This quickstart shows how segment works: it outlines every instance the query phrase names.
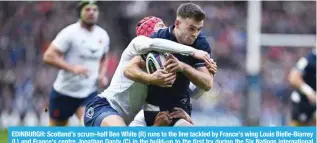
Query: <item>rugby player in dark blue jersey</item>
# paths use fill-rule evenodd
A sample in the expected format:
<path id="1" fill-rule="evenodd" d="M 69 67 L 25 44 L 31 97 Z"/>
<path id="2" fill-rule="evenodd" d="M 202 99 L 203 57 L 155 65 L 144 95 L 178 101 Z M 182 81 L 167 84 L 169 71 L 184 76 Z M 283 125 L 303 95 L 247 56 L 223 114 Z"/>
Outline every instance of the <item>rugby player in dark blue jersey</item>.
<path id="1" fill-rule="evenodd" d="M 154 123 L 155 118 L 159 112 L 173 112 L 176 107 L 183 109 L 186 113 L 191 114 L 191 106 L 189 93 L 190 91 L 189 86 L 190 82 L 194 83 L 198 87 L 206 91 L 210 90 L 213 84 L 213 75 L 208 71 L 208 67 L 206 67 L 206 63 L 211 63 L 211 59 L 206 59 L 205 61 L 197 60 L 189 56 L 177 54 L 173 54 L 168 57 L 166 63 L 165 70 L 172 73 L 176 73 L 176 80 L 169 88 L 153 85 L 149 85 L 146 103 L 144 107 L 144 114 L 147 125 L 151 127 Z M 161 38 L 166 39 L 190 46 L 200 50 L 206 51 L 207 53 L 211 54 L 211 48 L 205 37 L 201 32 L 203 26 L 205 15 L 204 11 L 197 5 L 192 3 L 186 3 L 180 5 L 177 11 L 177 17 L 174 25 L 164 29 L 162 29 L 150 36 L 153 38 Z M 132 65 L 137 65 L 124 69 L 129 71 L 128 79 L 129 78 L 136 81 L 146 81 L 145 76 L 139 73 L 141 68 L 138 63 L 129 63 Z M 173 114 L 169 116 L 173 120 L 170 125 L 191 125 L 191 123 L 183 119 L 173 118 Z M 136 60 L 131 61 L 143 61 L 145 56 L 140 57 Z"/>
<path id="2" fill-rule="evenodd" d="M 289 80 L 291 84 L 295 89 L 291 95 L 292 107 L 292 119 L 290 125 L 293 126 L 299 126 L 316 125 L 316 53 L 315 48 L 314 50 L 304 57 L 300 58 L 296 65 L 292 70 L 289 75 Z"/>

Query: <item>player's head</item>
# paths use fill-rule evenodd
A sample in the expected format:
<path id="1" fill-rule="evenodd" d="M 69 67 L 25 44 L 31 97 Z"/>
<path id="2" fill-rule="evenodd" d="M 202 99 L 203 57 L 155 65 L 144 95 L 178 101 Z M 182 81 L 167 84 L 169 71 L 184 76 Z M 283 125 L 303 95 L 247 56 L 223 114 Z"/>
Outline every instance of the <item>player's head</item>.
<path id="1" fill-rule="evenodd" d="M 162 20 L 163 19 L 161 19 L 157 17 L 151 16 L 147 16 L 149 17 L 146 17 L 139 21 L 136 27 L 136 34 L 137 36 L 141 35 L 149 37 L 150 36 L 155 32 L 158 31 L 158 30 L 166 27 Z"/>
<path id="2" fill-rule="evenodd" d="M 201 8 L 201 7 L 195 4 L 191 3 L 184 3 L 179 6 L 177 10 L 177 17 L 175 23 L 175 27 L 174 31 L 179 43 L 190 45 L 195 41 L 199 34 L 203 26 L 204 21 L 205 17 L 205 13 Z"/>
<path id="3" fill-rule="evenodd" d="M 98 20 L 99 12 L 98 8 L 97 3 L 96 1 L 81 1 L 78 5 L 77 9 L 81 20 L 84 24 L 88 25 L 92 25 L 96 24 Z"/>

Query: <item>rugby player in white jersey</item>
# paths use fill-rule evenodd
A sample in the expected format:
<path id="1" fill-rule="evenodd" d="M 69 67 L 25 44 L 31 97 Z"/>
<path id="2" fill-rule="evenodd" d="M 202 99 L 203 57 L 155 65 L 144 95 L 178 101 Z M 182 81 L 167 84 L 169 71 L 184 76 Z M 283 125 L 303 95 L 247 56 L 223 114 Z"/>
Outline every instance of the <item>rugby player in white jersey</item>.
<path id="1" fill-rule="evenodd" d="M 69 118 L 75 113 L 80 120 L 82 120 L 85 104 L 89 98 L 91 98 L 97 95 L 97 88 L 98 84 L 103 84 L 103 87 L 107 80 L 105 75 L 106 71 L 105 64 L 105 54 L 108 52 L 110 43 L 108 34 L 104 29 L 96 25 L 99 13 L 97 3 L 92 1 L 83 1 L 78 4 L 78 12 L 80 16 L 80 20 L 77 22 L 66 27 L 61 31 L 58 34 L 45 53 L 43 58 L 44 62 L 60 69 L 58 73 L 57 78 L 54 83 L 52 91 L 49 100 L 49 117 L 50 115 L 49 124 L 51 126 L 65 126 Z"/>
<path id="2" fill-rule="evenodd" d="M 198 59 L 209 59 L 209 55 L 205 52 L 195 49 L 191 47 L 167 40 L 161 39 L 153 39 L 146 37 L 161 28 L 165 28 L 165 26 L 161 19 L 154 17 L 147 17 L 138 24 L 138 27 L 146 23 L 146 28 L 142 29 L 144 31 L 136 34 L 146 36 L 138 36 L 134 38 L 122 54 L 120 61 L 109 87 L 103 92 L 89 101 L 86 107 L 84 119 L 85 126 L 126 126 L 131 122 L 137 113 L 141 110 L 145 100 L 147 92 L 147 84 L 152 84 L 164 87 L 170 87 L 175 80 L 175 73 L 168 73 L 164 70 L 160 70 L 148 75 L 146 83 L 141 83 L 133 81 L 125 77 L 124 69 L 126 66 L 135 56 L 144 54 L 151 51 L 188 54 Z"/>

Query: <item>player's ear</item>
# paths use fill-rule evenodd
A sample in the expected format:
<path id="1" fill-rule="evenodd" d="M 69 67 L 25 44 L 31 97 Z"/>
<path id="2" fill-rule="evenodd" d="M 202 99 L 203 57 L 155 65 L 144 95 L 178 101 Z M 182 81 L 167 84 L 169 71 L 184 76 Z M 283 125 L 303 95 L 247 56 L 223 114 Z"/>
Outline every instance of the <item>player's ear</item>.
<path id="1" fill-rule="evenodd" d="M 181 23 L 180 20 L 176 19 L 175 22 L 175 27 L 179 27 L 180 23 Z"/>

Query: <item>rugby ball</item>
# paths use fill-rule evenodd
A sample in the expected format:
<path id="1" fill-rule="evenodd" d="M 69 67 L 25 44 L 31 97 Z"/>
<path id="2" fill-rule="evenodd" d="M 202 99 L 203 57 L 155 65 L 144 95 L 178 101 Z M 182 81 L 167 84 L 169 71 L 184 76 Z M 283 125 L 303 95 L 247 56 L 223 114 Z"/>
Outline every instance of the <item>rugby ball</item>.
<path id="1" fill-rule="evenodd" d="M 151 74 L 155 72 L 156 70 L 160 69 L 164 69 L 164 64 L 166 60 L 166 56 L 168 55 L 161 53 L 155 52 L 151 52 L 147 54 L 146 59 L 146 68 L 148 73 Z"/>

